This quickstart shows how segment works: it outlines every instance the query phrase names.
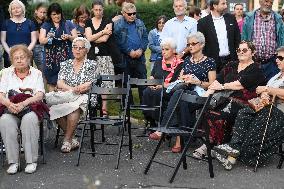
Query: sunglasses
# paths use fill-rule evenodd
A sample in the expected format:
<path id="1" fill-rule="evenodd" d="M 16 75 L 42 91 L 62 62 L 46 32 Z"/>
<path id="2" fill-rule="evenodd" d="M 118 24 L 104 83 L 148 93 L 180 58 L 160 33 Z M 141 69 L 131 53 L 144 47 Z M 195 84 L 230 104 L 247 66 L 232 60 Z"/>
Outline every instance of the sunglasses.
<path id="1" fill-rule="evenodd" d="M 135 16 L 136 14 L 136 12 L 132 12 L 134 13 L 125 13 L 129 16 L 133 16 L 131 15 Z"/>
<path id="2" fill-rule="evenodd" d="M 242 53 L 240 52 L 246 53 L 250 50 L 247 48 L 239 49 L 241 48 L 239 48 L 235 51 L 238 53 Z"/>
<path id="3" fill-rule="evenodd" d="M 281 61 L 283 61 L 284 59 L 284 57 L 282 56 L 276 56 L 276 60 L 277 59 Z"/>
<path id="4" fill-rule="evenodd" d="M 72 46 L 72 48 L 78 50 L 82 50 L 86 48 L 82 46 L 81 46 Z"/>
<path id="5" fill-rule="evenodd" d="M 195 42 L 191 43 L 189 43 L 188 42 L 187 47 L 193 46 L 195 46 L 200 43 L 198 42 L 193 43 Z"/>

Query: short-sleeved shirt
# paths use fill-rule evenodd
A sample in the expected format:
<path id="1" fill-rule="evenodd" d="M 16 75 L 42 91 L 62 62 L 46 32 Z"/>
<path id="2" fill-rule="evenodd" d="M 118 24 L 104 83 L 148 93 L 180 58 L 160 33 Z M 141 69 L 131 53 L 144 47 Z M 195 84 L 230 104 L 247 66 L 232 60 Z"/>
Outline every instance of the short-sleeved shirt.
<path id="1" fill-rule="evenodd" d="M 14 67 L 10 67 L 3 70 L 2 76 L 0 84 L 0 92 L 5 93 L 7 97 L 9 90 L 11 90 L 12 89 L 20 93 L 21 93 L 20 88 L 25 89 L 30 87 L 33 91 L 32 95 L 33 95 L 38 92 L 42 92 L 45 93 L 44 84 L 42 74 L 42 72 L 30 66 L 29 74 L 22 80 L 16 75 Z"/>
<path id="2" fill-rule="evenodd" d="M 31 20 L 34 24 L 35 26 L 36 31 L 40 32 L 40 29 L 43 23 L 44 22 L 40 23 L 36 20 L 37 19 L 33 17 Z M 37 44 L 41 44 L 39 42 L 39 38 L 37 41 Z"/>
<path id="3" fill-rule="evenodd" d="M 197 63 L 192 63 L 190 59 L 190 57 L 186 57 L 184 61 L 184 74 L 194 74 L 200 81 L 204 81 L 208 82 L 209 80 L 208 76 L 208 72 L 217 70 L 216 69 L 216 65 L 214 59 L 207 57 L 204 61 Z"/>
<path id="4" fill-rule="evenodd" d="M 111 52 L 110 46 L 109 44 L 111 40 L 114 40 L 111 35 L 107 42 L 101 43 L 99 43 L 91 42 L 92 48 L 96 47 L 100 50 L 99 51 L 97 55 L 98 56 L 110 56 L 110 50 Z M 85 28 L 86 28 L 90 27 L 92 31 L 92 34 L 95 34 L 102 31 L 106 26 L 107 24 L 112 23 L 114 23 L 111 20 L 104 17 L 103 17 L 100 25 L 99 28 L 95 29 L 92 22 L 92 19 L 88 19 L 85 24 Z M 90 52 L 92 52 L 91 50 Z"/>
<path id="5" fill-rule="evenodd" d="M 239 72 L 238 73 L 238 68 L 239 62 L 233 61 L 227 64 L 221 71 L 217 78 L 218 82 L 222 84 L 237 81 L 239 81 L 244 88 L 244 89 L 240 90 L 236 90 L 231 96 L 234 97 L 239 98 L 243 100 L 247 100 L 255 97 L 256 95 L 255 90 L 258 86 L 266 84 L 266 80 L 263 72 L 261 68 L 255 63 L 253 63 L 249 65 L 243 70 Z"/>
<path id="6" fill-rule="evenodd" d="M 31 42 L 31 32 L 36 31 L 35 25 L 34 24 L 31 20 L 27 19 L 24 22 L 20 23 L 16 23 L 11 20 L 11 19 L 7 19 L 3 22 L 2 26 L 1 31 L 6 31 L 6 42 L 10 48 L 11 46 L 18 44 L 25 44 L 28 46 Z"/>
<path id="7" fill-rule="evenodd" d="M 73 68 L 73 60 L 71 59 L 68 60 L 60 63 L 60 70 L 58 76 L 58 80 L 64 80 L 64 82 L 68 85 L 72 87 L 74 87 L 87 82 L 91 82 L 95 81 L 95 80 L 100 73 L 98 73 L 97 64 L 94 60 L 85 59 L 85 60 L 78 73 L 76 74 Z"/>

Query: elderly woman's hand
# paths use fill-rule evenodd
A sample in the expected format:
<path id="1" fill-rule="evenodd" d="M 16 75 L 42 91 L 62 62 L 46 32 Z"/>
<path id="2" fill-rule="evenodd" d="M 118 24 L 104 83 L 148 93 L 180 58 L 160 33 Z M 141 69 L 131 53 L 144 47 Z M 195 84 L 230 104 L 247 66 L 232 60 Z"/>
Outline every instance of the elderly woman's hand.
<path id="1" fill-rule="evenodd" d="M 258 86 L 256 89 L 256 93 L 259 94 L 264 93 L 262 92 L 267 92 L 268 88 L 267 86 Z"/>
<path id="2" fill-rule="evenodd" d="M 208 87 L 208 89 L 216 91 L 214 90 L 222 90 L 223 89 L 223 85 L 221 84 L 216 80 Z"/>
<path id="3" fill-rule="evenodd" d="M 81 91 L 79 86 L 75 86 L 77 87 L 73 87 L 72 91 L 76 94 L 80 94 Z"/>

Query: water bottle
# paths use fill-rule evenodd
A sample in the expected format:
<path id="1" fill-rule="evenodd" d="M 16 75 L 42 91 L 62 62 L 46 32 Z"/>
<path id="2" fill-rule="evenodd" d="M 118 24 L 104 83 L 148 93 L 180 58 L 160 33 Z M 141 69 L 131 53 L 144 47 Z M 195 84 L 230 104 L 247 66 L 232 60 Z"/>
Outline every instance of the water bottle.
<path id="1" fill-rule="evenodd" d="M 54 28 L 51 28 L 49 32 L 50 33 L 54 34 L 53 35 L 52 37 L 48 37 L 48 44 L 51 45 L 52 43 L 53 38 L 55 34 L 55 32 Z"/>

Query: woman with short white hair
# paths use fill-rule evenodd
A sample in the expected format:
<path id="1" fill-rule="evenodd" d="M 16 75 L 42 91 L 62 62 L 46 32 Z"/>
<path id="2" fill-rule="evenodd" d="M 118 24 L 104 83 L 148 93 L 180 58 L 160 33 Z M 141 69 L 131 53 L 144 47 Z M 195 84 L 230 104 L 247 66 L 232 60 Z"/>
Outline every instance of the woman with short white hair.
<path id="1" fill-rule="evenodd" d="M 32 51 L 37 41 L 36 30 L 34 23 L 29 19 L 25 18 L 25 5 L 19 0 L 13 0 L 9 5 L 9 6 L 8 10 L 10 14 L 10 18 L 5 20 L 2 25 L 1 30 L 1 42 L 5 51 L 3 56 L 4 58 L 4 64 L 5 68 L 10 66 L 10 62 L 9 57 L 11 47 L 18 44 L 23 44 L 27 45 L 29 50 Z"/>
<path id="2" fill-rule="evenodd" d="M 86 94 L 90 88 L 92 83 L 100 73 L 96 61 L 91 60 L 87 59 L 87 54 L 91 46 L 89 41 L 85 38 L 81 37 L 78 37 L 73 40 L 72 45 L 72 52 L 75 59 L 70 59 L 60 63 L 60 70 L 58 75 L 57 88 L 58 91 L 49 93 L 46 94 L 47 103 L 51 106 L 50 109 L 50 120 L 56 120 L 59 125 L 64 132 L 64 138 L 63 143 L 61 149 L 62 152 L 67 153 L 74 149 L 79 147 L 79 142 L 74 137 L 74 132 L 76 128 L 81 114 L 85 112 L 87 103 L 88 95 Z M 63 96 L 63 101 L 58 101 L 54 104 L 53 98 L 60 94 L 62 95 L 66 94 L 66 97 Z M 71 94 L 72 98 L 69 98 Z"/>
<path id="3" fill-rule="evenodd" d="M 162 60 L 156 61 L 152 70 L 151 74 L 150 79 L 164 79 L 164 87 L 166 88 L 173 82 L 177 80 L 182 69 L 183 65 L 183 60 L 178 58 L 176 55 L 176 49 L 177 45 L 174 39 L 172 38 L 166 38 L 161 42 L 162 56 Z M 160 95 L 162 87 L 163 86 L 159 85 L 155 86 L 146 88 L 143 92 L 143 96 L 142 103 L 151 106 L 155 106 L 159 105 L 160 101 Z M 145 119 L 149 121 L 151 126 L 154 127 L 159 118 L 159 113 L 158 111 L 152 112 L 154 111 L 145 111 L 144 113 Z"/>

